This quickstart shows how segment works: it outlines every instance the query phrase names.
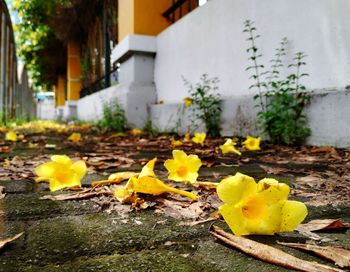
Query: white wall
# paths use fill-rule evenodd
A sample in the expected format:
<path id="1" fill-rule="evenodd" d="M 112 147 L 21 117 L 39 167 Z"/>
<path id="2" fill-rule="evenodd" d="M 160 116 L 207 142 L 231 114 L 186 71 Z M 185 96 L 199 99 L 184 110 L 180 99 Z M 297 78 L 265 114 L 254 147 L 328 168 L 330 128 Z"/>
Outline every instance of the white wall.
<path id="1" fill-rule="evenodd" d="M 328 88 L 343 89 L 346 85 L 350 85 L 350 18 L 348 14 L 350 10 L 350 0 L 345 0 L 210 0 L 204 5 L 198 8 L 161 33 L 157 38 L 157 52 L 155 66 L 155 82 L 157 90 L 158 101 L 162 100 L 166 103 L 177 102 L 188 95 L 182 79 L 182 75 L 191 82 L 197 82 L 201 74 L 207 73 L 211 76 L 218 76 L 220 80 L 220 92 L 225 97 L 232 97 L 244 95 L 251 93 L 247 87 L 252 83 L 248 81 L 249 74 L 244 70 L 249 64 L 246 49 L 249 45 L 243 32 L 243 22 L 247 19 L 255 21 L 258 32 L 262 37 L 258 41 L 258 46 L 264 55 L 263 62 L 265 63 L 273 57 L 274 51 L 283 37 L 287 36 L 290 41 L 287 51 L 286 59 L 288 64 L 295 52 L 302 51 L 308 55 L 305 72 L 309 73 L 310 77 L 305 79 L 304 84 L 310 89 Z"/>

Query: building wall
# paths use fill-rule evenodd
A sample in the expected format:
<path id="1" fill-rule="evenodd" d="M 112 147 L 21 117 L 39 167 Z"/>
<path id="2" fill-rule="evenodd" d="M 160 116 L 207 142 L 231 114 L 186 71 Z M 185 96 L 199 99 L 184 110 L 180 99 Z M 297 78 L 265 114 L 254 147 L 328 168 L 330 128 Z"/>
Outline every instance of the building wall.
<path id="1" fill-rule="evenodd" d="M 130 34 L 156 35 L 159 33 L 170 25 L 170 22 L 165 19 L 161 14 L 170 7 L 172 3 L 171 1 L 157 0 L 119 0 L 118 3 L 119 16 L 118 35 L 118 40 L 121 41 Z"/>
<path id="2" fill-rule="evenodd" d="M 207 73 L 211 76 L 217 76 L 220 80 L 220 92 L 223 97 L 237 97 L 253 93 L 248 87 L 253 83 L 248 80 L 250 74 L 245 70 L 249 65 L 247 51 L 249 44 L 246 40 L 247 36 L 243 31 L 243 22 L 248 19 L 255 21 L 258 32 L 262 37 L 258 41 L 258 47 L 264 55 L 262 61 L 265 65 L 269 65 L 268 61 L 273 58 L 274 50 L 278 46 L 281 39 L 286 36 L 290 41 L 285 59 L 288 65 L 291 61 L 295 52 L 302 51 L 307 54 L 307 65 L 305 71 L 311 75 L 303 81 L 309 89 L 331 88 L 336 89 L 343 89 L 350 84 L 350 18 L 348 14 L 350 7 L 350 2 L 346 0 L 331 1 L 327 0 L 270 0 L 266 1 L 256 0 L 211 0 L 174 24 L 158 35 L 157 40 L 157 52 L 155 66 L 155 82 L 157 89 L 158 99 L 167 102 L 178 102 L 188 94 L 183 82 L 182 76 L 191 82 L 197 82 L 201 74 Z"/>

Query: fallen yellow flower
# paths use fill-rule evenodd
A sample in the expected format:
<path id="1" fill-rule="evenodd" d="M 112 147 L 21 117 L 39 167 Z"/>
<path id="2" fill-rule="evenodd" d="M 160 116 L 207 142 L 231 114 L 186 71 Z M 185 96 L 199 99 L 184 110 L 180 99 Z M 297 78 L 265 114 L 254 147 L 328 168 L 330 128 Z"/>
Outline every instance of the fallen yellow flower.
<path id="1" fill-rule="evenodd" d="M 176 147 L 183 145 L 183 143 L 181 141 L 177 140 L 176 141 L 174 137 L 172 137 L 171 140 L 171 146 Z"/>
<path id="2" fill-rule="evenodd" d="M 80 160 L 73 162 L 68 156 L 64 155 L 52 155 L 51 158 L 52 162 L 48 162 L 43 164 L 39 166 L 34 170 L 39 177 L 35 179 L 37 183 L 38 182 L 48 180 L 50 184 L 50 191 L 56 191 L 68 187 L 73 187 L 77 186 L 81 187 L 81 180 L 87 172 L 87 169 L 84 161 Z"/>
<path id="3" fill-rule="evenodd" d="M 183 99 L 183 101 L 186 107 L 188 107 L 192 105 L 193 104 L 193 100 L 189 97 L 187 97 Z"/>
<path id="4" fill-rule="evenodd" d="M 155 159 L 150 160 L 142 169 L 138 177 L 140 178 L 146 176 L 155 177 L 154 169 L 156 161 L 157 161 L 157 158 L 153 158 Z"/>
<path id="5" fill-rule="evenodd" d="M 190 142 L 191 140 L 191 135 L 188 133 L 186 133 L 185 137 L 184 135 L 184 140 L 182 141 L 186 142 Z"/>
<path id="6" fill-rule="evenodd" d="M 140 178 L 132 177 L 130 180 L 130 188 L 136 193 L 141 193 L 155 195 L 155 196 L 160 195 L 167 192 L 170 192 L 182 195 L 190 198 L 194 200 L 197 200 L 197 196 L 195 194 L 182 190 L 177 189 L 166 185 L 160 180 L 154 177 L 149 177 L 145 176 Z"/>
<path id="7" fill-rule="evenodd" d="M 6 133 L 5 138 L 6 140 L 16 142 L 17 140 L 17 136 L 16 132 L 10 131 Z"/>
<path id="8" fill-rule="evenodd" d="M 206 138 L 206 133 L 195 133 L 194 137 L 192 139 L 193 142 L 199 144 L 203 145 Z"/>
<path id="9" fill-rule="evenodd" d="M 127 180 L 133 176 L 136 176 L 140 173 L 134 172 L 119 172 L 110 175 L 107 180 L 102 180 L 90 182 L 92 187 L 99 186 L 109 184 L 118 184 L 125 180 Z"/>
<path id="10" fill-rule="evenodd" d="M 236 143 L 233 142 L 232 139 L 227 139 L 225 143 L 222 145 L 220 145 L 220 148 L 223 154 L 232 153 L 239 155 L 241 155 L 241 152 L 235 148 Z"/>
<path id="11" fill-rule="evenodd" d="M 168 186 L 161 181 L 155 177 L 154 168 L 157 158 L 154 158 L 145 165 L 138 176 L 134 175 L 130 177 L 125 187 L 114 191 L 115 197 L 120 201 L 124 203 L 129 202 L 134 202 L 136 193 L 141 193 L 155 195 L 159 195 L 167 192 L 171 192 L 179 194 L 190 198 L 196 201 L 197 196 L 189 192 L 181 190 Z"/>
<path id="12" fill-rule="evenodd" d="M 76 143 L 77 141 L 78 143 L 81 139 L 81 134 L 79 133 L 73 133 L 68 137 L 68 141 L 69 140 Z"/>
<path id="13" fill-rule="evenodd" d="M 260 137 L 255 138 L 250 136 L 247 136 L 246 140 L 242 143 L 244 147 L 245 148 L 251 151 L 261 150 L 260 149 L 260 141 L 261 141 Z"/>
<path id="14" fill-rule="evenodd" d="M 173 159 L 169 159 L 165 161 L 164 166 L 168 170 L 169 174 L 168 178 L 175 181 L 188 181 L 192 183 L 196 182 L 198 175 L 198 171 L 202 164 L 201 160 L 199 159 L 197 155 L 187 155 L 184 151 L 180 150 L 173 150 L 172 155 L 173 153 Z"/>
<path id="15" fill-rule="evenodd" d="M 274 233 L 292 231 L 304 220 L 307 215 L 307 209 L 304 203 L 287 200 L 290 189 L 287 184 L 281 183 L 274 179 L 264 178 L 257 184 L 253 178 L 238 172 L 236 175 L 223 179 L 217 187 L 217 191 L 219 198 L 225 203 L 218 209 L 234 234 L 239 236 L 243 235 L 256 234 L 273 235 Z"/>
<path id="16" fill-rule="evenodd" d="M 130 134 L 133 136 L 139 136 L 143 134 L 141 133 L 143 133 L 141 129 L 137 128 L 132 128 L 134 129 L 130 130 Z"/>

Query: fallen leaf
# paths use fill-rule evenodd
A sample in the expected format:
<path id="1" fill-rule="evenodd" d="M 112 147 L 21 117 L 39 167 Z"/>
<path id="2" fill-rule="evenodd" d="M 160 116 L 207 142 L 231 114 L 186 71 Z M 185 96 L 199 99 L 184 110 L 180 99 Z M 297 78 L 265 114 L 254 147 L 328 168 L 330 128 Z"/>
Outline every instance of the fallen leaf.
<path id="1" fill-rule="evenodd" d="M 338 269 L 334 268 L 324 265 L 313 262 L 306 261 L 295 257 L 280 250 L 275 248 L 246 238 L 233 235 L 224 231 L 220 227 L 213 226 L 210 231 L 215 237 L 227 244 L 259 259 L 264 261 L 284 267 L 294 269 L 301 271 L 310 272 L 343 272 L 343 270 Z"/>
<path id="2" fill-rule="evenodd" d="M 317 220 L 312 220 L 307 223 L 299 225 L 299 228 L 298 226 L 297 230 L 306 231 L 313 231 L 326 230 L 335 229 L 350 228 L 350 224 L 348 223 L 344 223 L 340 220 L 342 219 L 319 219 Z"/>
<path id="3" fill-rule="evenodd" d="M 3 199 L 4 198 L 6 194 L 5 193 L 5 187 L 1 186 L 0 187 L 0 199 Z"/>
<path id="4" fill-rule="evenodd" d="M 341 267 L 350 267 L 350 250 L 343 248 L 339 247 L 327 246 L 322 246 L 307 244 L 292 243 L 288 243 L 278 242 L 278 244 L 284 245 L 289 247 L 310 251 L 318 255 L 327 259 L 335 262 L 335 264 Z"/>
<path id="5" fill-rule="evenodd" d="M 73 200 L 84 199 L 94 197 L 100 195 L 105 195 L 105 194 L 109 195 L 113 195 L 113 192 L 106 187 L 98 187 L 100 188 L 95 188 L 76 193 L 72 193 L 56 195 L 47 195 L 40 198 L 41 199 L 47 199 L 59 201 L 69 200 Z"/>
<path id="6" fill-rule="evenodd" d="M 0 249 L 4 247 L 7 244 L 19 238 L 23 233 L 24 232 L 20 233 L 10 238 L 8 238 L 0 240 Z"/>

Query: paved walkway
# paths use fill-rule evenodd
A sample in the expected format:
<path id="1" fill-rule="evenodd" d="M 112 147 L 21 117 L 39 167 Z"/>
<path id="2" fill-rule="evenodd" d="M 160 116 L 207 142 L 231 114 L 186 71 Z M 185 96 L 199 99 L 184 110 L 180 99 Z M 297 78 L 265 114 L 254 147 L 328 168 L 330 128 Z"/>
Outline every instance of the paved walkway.
<path id="1" fill-rule="evenodd" d="M 110 203 L 110 198 L 89 199 L 76 201 L 57 201 L 40 199 L 41 196 L 50 194 L 45 184 L 34 184 L 28 170 L 22 179 L 13 169 L 14 174 L 2 179 L 0 185 L 5 187 L 6 197 L 0 201 L 0 210 L 3 214 L 0 223 L 0 232 L 2 237 L 11 236 L 24 231 L 24 235 L 0 251 L 0 271 L 6 272 L 19 271 L 23 272 L 36 271 L 48 272 L 65 271 L 69 272 L 108 271 L 203 271 L 257 271 L 262 272 L 275 271 L 291 271 L 286 269 L 262 262 L 218 242 L 209 234 L 208 229 L 212 222 L 190 226 L 182 223 L 193 220 L 180 220 L 163 213 L 158 213 L 151 209 L 129 212 L 130 207 L 116 202 Z M 217 180 L 238 170 L 247 174 L 260 177 L 268 175 L 265 170 L 247 156 L 247 163 L 230 169 L 222 165 L 215 165 L 210 168 L 203 168 L 201 176 Z M 12 153 L 0 155 L 1 160 L 17 155 L 17 163 L 22 160 L 24 169 L 33 169 L 34 165 L 30 165 L 32 159 L 40 157 L 45 160 L 52 151 L 46 148 L 29 149 L 19 143 Z M 310 213 L 307 219 L 341 218 L 350 223 L 350 207 L 342 205 L 325 205 L 317 207 L 309 207 Z M 304 242 L 306 238 L 298 234 L 285 234 L 276 236 L 258 236 L 253 239 L 281 248 L 285 251 L 305 259 L 327 264 L 327 262 L 297 250 L 276 246 L 275 240 Z M 77 156 L 94 152 L 99 152 L 92 140 L 83 146 L 68 144 L 64 144 L 54 153 L 66 153 Z M 168 157 L 170 152 L 160 146 L 158 151 L 152 147 L 129 153 L 128 158 L 148 159 L 153 157 L 155 152 L 160 157 Z M 332 244 L 350 246 L 350 230 L 342 232 L 334 232 L 322 233 L 322 236 L 338 240 Z M 109 173 L 127 169 L 119 167 L 92 172 L 83 180 L 86 184 Z M 48 136 L 45 140 L 45 144 L 50 143 L 60 144 L 66 136 Z M 281 174 L 280 178 L 293 182 L 293 177 Z M 225 222 L 217 221 L 217 225 L 227 229 Z M 158 175 L 165 175 L 161 166 L 158 170 Z M 141 165 L 135 164 L 131 169 L 140 169 Z M 31 139 L 40 141 L 40 136 L 36 135 Z"/>

